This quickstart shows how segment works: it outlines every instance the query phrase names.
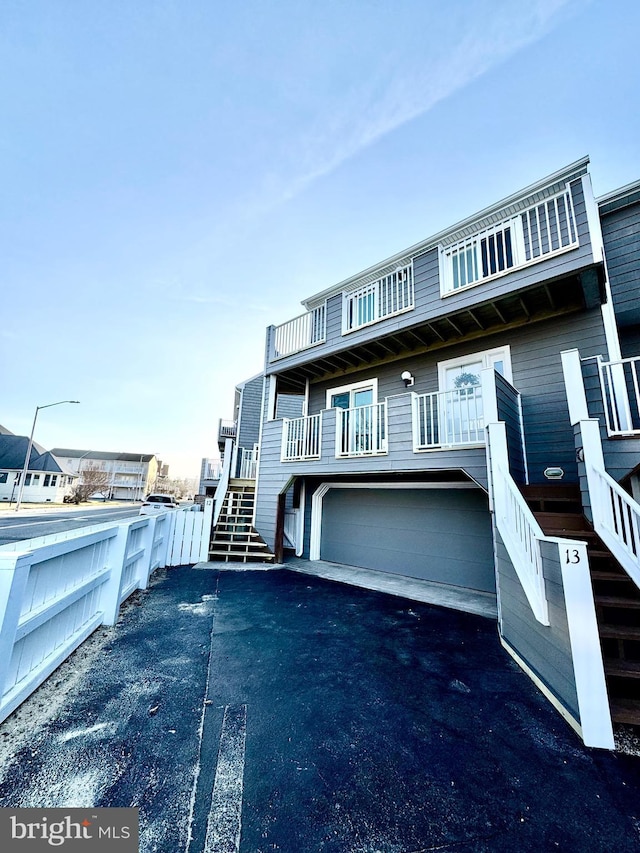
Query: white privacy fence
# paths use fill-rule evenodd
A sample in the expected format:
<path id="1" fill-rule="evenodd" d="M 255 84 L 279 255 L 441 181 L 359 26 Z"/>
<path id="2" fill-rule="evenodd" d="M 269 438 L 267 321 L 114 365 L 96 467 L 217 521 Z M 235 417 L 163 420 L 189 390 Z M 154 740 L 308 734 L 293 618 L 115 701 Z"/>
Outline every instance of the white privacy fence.
<path id="1" fill-rule="evenodd" d="M 177 511 L 77 529 L 53 536 L 21 541 L 0 547 L 0 720 L 4 719 L 24 700 L 100 625 L 115 625 L 121 604 L 137 589 L 146 588 L 151 574 L 159 567 L 191 563 L 206 559 L 213 504 L 209 499 L 203 512 Z"/>
<path id="2" fill-rule="evenodd" d="M 414 433 L 414 446 L 416 450 L 436 449 L 442 447 L 465 446 L 485 443 L 482 395 L 481 385 L 472 387 L 412 396 Z"/>

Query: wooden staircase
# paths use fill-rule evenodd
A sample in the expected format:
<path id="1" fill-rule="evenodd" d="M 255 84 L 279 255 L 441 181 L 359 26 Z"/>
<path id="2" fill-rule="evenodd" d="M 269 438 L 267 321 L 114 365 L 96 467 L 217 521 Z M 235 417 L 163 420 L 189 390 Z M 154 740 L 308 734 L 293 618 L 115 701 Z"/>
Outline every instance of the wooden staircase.
<path id="1" fill-rule="evenodd" d="M 587 545 L 593 591 L 612 719 L 616 722 L 640 727 L 640 591 L 596 534 L 583 514 L 579 486 L 546 484 L 539 486 L 522 486 L 521 490 L 545 534 L 552 536 L 562 536 L 585 541 Z"/>
<path id="2" fill-rule="evenodd" d="M 218 521 L 213 530 L 209 548 L 209 561 L 253 563 L 269 563 L 274 561 L 274 555 L 252 525 L 255 497 L 255 481 L 234 479 L 230 481 Z"/>

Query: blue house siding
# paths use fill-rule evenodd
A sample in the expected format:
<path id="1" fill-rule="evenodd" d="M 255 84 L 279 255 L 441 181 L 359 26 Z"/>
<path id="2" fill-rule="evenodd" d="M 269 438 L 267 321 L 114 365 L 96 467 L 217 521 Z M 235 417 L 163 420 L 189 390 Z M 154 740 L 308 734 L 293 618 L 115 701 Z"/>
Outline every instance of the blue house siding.
<path id="1" fill-rule="evenodd" d="M 264 376 L 260 374 L 244 383 L 241 393 L 240 405 L 238 414 L 237 441 L 239 447 L 250 449 L 259 441 L 261 409 Z"/>
<path id="2" fill-rule="evenodd" d="M 609 278 L 615 312 L 618 324 L 623 327 L 636 326 L 635 335 L 638 335 L 637 328 L 640 323 L 640 301 L 637 296 L 640 283 L 640 191 L 622 200 L 625 206 L 619 207 L 613 204 L 601 205 L 601 224 Z M 636 349 L 633 354 L 637 354 L 640 350 Z"/>

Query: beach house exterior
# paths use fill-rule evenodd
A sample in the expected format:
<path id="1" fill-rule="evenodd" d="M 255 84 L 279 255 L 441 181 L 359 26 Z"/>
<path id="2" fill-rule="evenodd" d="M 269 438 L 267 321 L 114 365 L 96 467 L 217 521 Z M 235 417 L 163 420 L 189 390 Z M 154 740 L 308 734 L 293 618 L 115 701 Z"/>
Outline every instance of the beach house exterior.
<path id="1" fill-rule="evenodd" d="M 431 237 L 303 301 L 304 314 L 267 332 L 253 524 L 277 562 L 292 552 L 302 558 L 360 568 L 476 594 L 493 604 L 503 645 L 584 738 L 593 745 L 612 746 L 611 720 L 640 724 L 639 519 L 637 469 L 640 462 L 640 396 L 636 369 L 640 358 L 639 186 L 633 185 L 595 200 L 586 157 Z M 293 404 L 301 414 L 286 414 Z"/>

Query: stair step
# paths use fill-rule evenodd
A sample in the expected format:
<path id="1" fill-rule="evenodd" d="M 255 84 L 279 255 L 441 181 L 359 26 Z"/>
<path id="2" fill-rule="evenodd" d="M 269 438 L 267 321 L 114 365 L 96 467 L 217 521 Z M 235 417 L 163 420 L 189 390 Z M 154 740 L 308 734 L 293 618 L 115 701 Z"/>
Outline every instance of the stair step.
<path id="1" fill-rule="evenodd" d="M 599 624 L 599 633 L 602 638 L 606 638 L 626 640 L 640 640 L 640 626 L 633 626 L 610 624 Z"/>
<path id="2" fill-rule="evenodd" d="M 640 598 L 634 597 L 596 595 L 594 598 L 597 605 L 604 607 L 624 608 L 633 609 L 640 609 Z"/>
<path id="3" fill-rule="evenodd" d="M 591 533 L 592 531 L 587 521 L 581 514 L 561 512 L 533 511 L 538 522 L 543 529 L 547 526 L 556 529 L 566 529 L 582 531 Z"/>
<path id="4" fill-rule="evenodd" d="M 633 725 L 640 725 L 640 700 L 622 699 L 617 699 L 610 702 L 612 720 L 613 719 L 615 722 Z"/>
<path id="5" fill-rule="evenodd" d="M 605 671 L 608 676 L 640 679 L 640 661 L 606 658 L 604 661 Z"/>
<path id="6" fill-rule="evenodd" d="M 537 499 L 568 500 L 580 500 L 580 490 L 578 485 L 544 484 L 532 485 L 522 485 L 520 488 L 522 493 L 525 498 Z"/>
<path id="7" fill-rule="evenodd" d="M 615 571 L 599 570 L 591 569 L 591 576 L 593 580 L 597 580 L 627 583 L 634 583 L 629 576 L 620 571 Z"/>

